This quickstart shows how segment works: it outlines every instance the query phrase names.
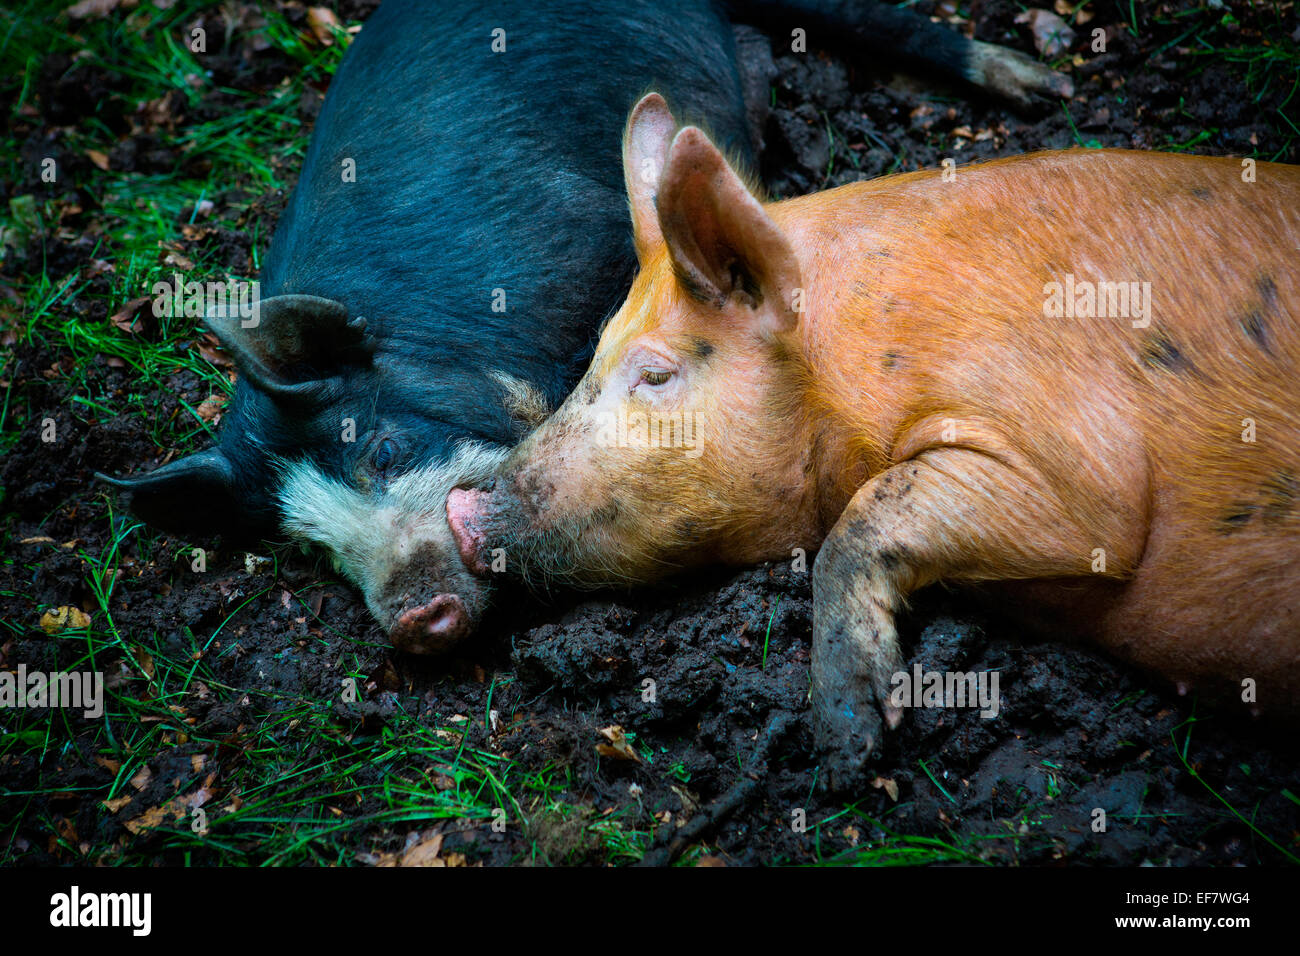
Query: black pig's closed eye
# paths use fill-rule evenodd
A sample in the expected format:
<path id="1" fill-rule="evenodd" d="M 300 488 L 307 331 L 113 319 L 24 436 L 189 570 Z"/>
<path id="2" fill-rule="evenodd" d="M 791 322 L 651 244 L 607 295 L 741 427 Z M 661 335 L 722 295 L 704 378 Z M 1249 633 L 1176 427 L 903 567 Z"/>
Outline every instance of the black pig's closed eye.
<path id="1" fill-rule="evenodd" d="M 400 449 L 394 440 L 386 438 L 379 443 L 373 455 L 372 464 L 377 473 L 385 473 L 397 463 Z"/>
<path id="2" fill-rule="evenodd" d="M 650 385 L 661 385 L 668 381 L 672 374 L 671 370 L 647 367 L 641 369 L 641 380 Z"/>

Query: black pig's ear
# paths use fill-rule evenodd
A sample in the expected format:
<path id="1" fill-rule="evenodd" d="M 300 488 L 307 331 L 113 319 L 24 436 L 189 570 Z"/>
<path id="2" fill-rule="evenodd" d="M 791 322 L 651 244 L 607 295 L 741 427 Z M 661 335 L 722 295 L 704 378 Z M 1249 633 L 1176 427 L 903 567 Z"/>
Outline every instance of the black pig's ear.
<path id="1" fill-rule="evenodd" d="M 238 514 L 231 462 L 219 451 L 214 449 L 194 454 L 139 476 L 122 479 L 96 473 L 96 478 L 130 493 L 130 510 L 150 524 L 171 532 L 186 534 L 211 534 L 230 530 L 229 523 L 239 521 L 232 516 Z"/>
<path id="2" fill-rule="evenodd" d="M 733 303 L 749 308 L 758 319 L 761 333 L 768 334 L 793 328 L 797 321 L 796 304 L 801 277 L 798 262 L 786 237 L 703 132 L 694 127 L 686 127 L 673 140 L 657 200 L 660 227 L 676 273 L 686 292 L 696 299 L 721 308 Z"/>
<path id="3" fill-rule="evenodd" d="M 625 129 L 622 152 L 624 176 L 633 223 L 635 246 L 639 261 L 645 263 L 648 252 L 663 240 L 655 207 L 655 196 L 667 162 L 669 151 L 676 129 L 676 123 L 663 97 L 651 92 L 641 99 L 632 110 Z"/>
<path id="4" fill-rule="evenodd" d="M 363 317 L 348 318 L 346 307 L 337 301 L 316 296 L 292 294 L 262 299 L 247 317 L 234 308 L 211 310 L 204 316 L 204 322 L 216 335 L 224 349 L 232 355 L 240 374 L 262 390 L 277 398 L 311 397 L 325 374 L 336 366 L 345 353 L 373 351 L 373 340 L 366 336 L 366 323 Z"/>

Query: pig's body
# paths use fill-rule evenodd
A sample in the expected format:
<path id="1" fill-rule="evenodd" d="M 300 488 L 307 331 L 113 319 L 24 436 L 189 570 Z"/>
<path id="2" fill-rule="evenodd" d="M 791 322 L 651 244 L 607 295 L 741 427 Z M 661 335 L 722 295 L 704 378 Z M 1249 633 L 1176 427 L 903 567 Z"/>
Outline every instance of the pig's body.
<path id="1" fill-rule="evenodd" d="M 481 571 L 485 549 L 500 545 L 524 576 L 593 582 L 648 579 L 689 564 L 789 558 L 794 548 L 820 549 L 814 568 L 813 699 L 817 736 L 834 786 L 858 780 L 884 720 L 895 726 L 903 714 L 889 692 L 902 661 L 893 619 L 912 591 L 936 581 L 993 585 L 1057 633 L 1083 636 L 1198 691 L 1232 691 L 1253 710 L 1294 715 L 1300 704 L 1300 169 L 1260 163 L 1247 183 L 1240 161 L 1112 151 L 1044 153 L 959 170 L 953 182 L 937 171 L 887 178 L 762 207 L 698 129 L 674 133 L 662 101 L 649 96 L 633 114 L 624 143 L 625 172 L 651 161 L 664 171 L 652 187 L 627 176 L 641 270 L 574 395 L 509 457 L 486 488 L 453 491 L 447 511 L 466 563 Z M 624 439 L 605 424 L 634 417 L 695 422 L 694 450 Z M 1102 283 L 1133 283 L 1127 315 Z M 1102 315 L 1081 296 L 1088 282 L 1103 293 Z"/>
<path id="2" fill-rule="evenodd" d="M 1006 596 L 1053 610 L 1057 626 L 1094 639 L 1121 656 L 1195 688 L 1254 677 L 1268 688 L 1259 705 L 1267 712 L 1300 709 L 1300 168 L 1261 164 L 1255 183 L 1242 182 L 1240 161 L 1118 151 L 1040 154 L 963 169 L 952 183 L 932 171 L 855 185 L 767 207 L 796 250 L 820 250 L 800 257 L 808 302 L 801 342 L 812 384 L 805 395 L 820 448 L 817 495 L 828 532 L 866 477 L 953 443 L 1032 471 L 1067 504 L 1079 532 L 1058 531 L 1068 583 L 1026 585 Z M 1070 274 L 1079 282 L 1150 282 L 1150 311 L 1144 318 L 1045 316 L 1045 286 Z M 949 572 L 948 579 L 999 580 L 1021 576 L 1013 557 L 998 565 Z M 1009 508 L 1004 520 L 1030 538 L 1043 530 Z M 1104 549 L 1107 573 L 1094 573 L 1094 548 Z"/>
<path id="3" fill-rule="evenodd" d="M 152 523 L 201 537 L 217 533 L 242 541 L 285 535 L 324 549 L 356 585 L 396 646 L 412 652 L 441 651 L 467 635 L 487 605 L 487 589 L 464 572 L 443 513 L 448 489 L 486 474 L 528 422 L 564 396 L 579 374 L 597 329 L 626 291 L 635 263 L 615 148 L 627 109 L 648 86 L 657 85 L 688 115 L 706 124 L 738 158 L 748 159 L 768 93 L 766 76 L 743 74 L 726 9 L 716 0 L 589 0 L 585 3 L 384 0 L 348 50 L 329 90 L 295 191 L 266 254 L 259 325 L 216 314 L 206 318 L 239 367 L 239 382 L 217 446 L 118 484 L 132 491 L 132 508 Z M 832 43 L 845 30 L 1024 104 L 1035 94 L 1070 94 L 1069 81 L 1018 53 L 975 42 L 910 12 L 866 1 L 786 4 L 767 1 L 740 5 L 739 15 L 795 24 Z"/>

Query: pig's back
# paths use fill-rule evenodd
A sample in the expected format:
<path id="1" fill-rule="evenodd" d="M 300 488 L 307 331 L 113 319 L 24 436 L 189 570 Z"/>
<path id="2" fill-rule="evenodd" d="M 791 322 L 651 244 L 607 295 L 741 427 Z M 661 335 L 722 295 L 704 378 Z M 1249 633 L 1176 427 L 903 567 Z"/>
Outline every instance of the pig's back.
<path id="1" fill-rule="evenodd" d="M 749 141 L 732 34 L 718 6 L 708 0 L 565 3 L 385 0 L 359 33 L 331 84 L 295 192 L 275 233 L 262 276 L 264 294 L 305 293 L 340 300 L 379 336 L 378 364 L 409 364 L 416 375 L 438 365 L 504 368 L 539 385 L 556 402 L 581 368 L 582 352 L 597 326 L 625 293 L 635 262 L 621 172 L 620 139 L 627 112 L 646 88 L 660 88 L 683 113 L 705 119 L 738 156 L 749 158 Z M 505 52 L 493 52 L 493 31 L 504 30 Z M 344 161 L 355 162 L 355 181 L 343 181 Z M 495 290 L 503 291 L 505 311 L 493 310 Z"/>

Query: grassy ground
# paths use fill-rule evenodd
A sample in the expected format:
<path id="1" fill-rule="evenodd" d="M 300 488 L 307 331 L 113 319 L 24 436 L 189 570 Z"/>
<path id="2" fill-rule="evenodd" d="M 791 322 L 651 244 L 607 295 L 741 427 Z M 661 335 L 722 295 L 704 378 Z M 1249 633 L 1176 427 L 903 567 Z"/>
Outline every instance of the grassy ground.
<path id="1" fill-rule="evenodd" d="M 619 807 L 581 804 L 570 796 L 585 785 L 558 755 L 506 748 L 524 689 L 507 669 L 456 673 L 485 687 L 462 714 L 429 671 L 421 688 L 385 672 L 379 634 L 358 615 L 350 628 L 320 616 L 321 601 L 345 586 L 286 550 L 245 563 L 242 555 L 214 555 L 209 588 L 222 592 L 221 616 L 161 629 L 136 626 L 132 601 L 165 588 L 197 558 L 191 544 L 163 537 L 118 512 L 100 488 L 76 496 L 52 478 L 49 489 L 5 485 L 0 543 L 6 570 L 0 658 L 49 669 L 105 671 L 107 710 L 95 720 L 67 710 L 0 711 L 0 862 L 344 864 L 409 860 L 626 863 L 642 856 L 659 818 L 633 796 Z M 6 455 L 46 455 L 54 472 L 115 464 L 84 460 L 90 435 L 132 435 L 116 463 L 125 472 L 152 458 L 197 450 L 213 436 L 232 385 L 231 369 L 190 317 L 154 317 L 143 298 L 179 271 L 192 278 L 255 277 L 275 219 L 306 149 L 310 122 L 360 11 L 345 7 L 337 24 L 313 23 L 302 6 L 235 6 L 231 32 L 211 5 L 183 0 L 165 11 L 146 3 L 106 16 L 71 17 L 58 3 L 19 2 L 0 10 L 0 99 L 7 121 L 0 150 L 4 202 L 0 212 L 0 334 L 6 351 L 0 377 L 0 447 Z M 1032 839 L 1039 798 L 1002 834 L 911 835 L 868 801 L 828 809 L 807 820 L 814 862 L 903 865 L 988 860 L 990 842 L 1006 860 Z M 1300 68 L 1294 45 L 1232 44 L 1225 20 L 1181 11 L 1166 15 L 1190 26 L 1167 45 L 1189 49 L 1184 62 L 1230 64 L 1276 133 L 1258 158 L 1296 158 Z M 287 636 L 275 660 L 243 659 L 241 611 L 274 604 Z M 629 735 L 642 763 L 689 789 L 693 773 L 673 752 Z M 1229 808 L 1260 840 L 1295 861 L 1292 837 L 1254 829 L 1250 807 Z M 92 513 L 99 532 L 94 542 L 64 536 L 70 507 Z M 264 681 L 329 653 L 306 687 Z M 1197 134 L 1160 147 L 1199 150 L 1220 133 L 1208 120 Z M 1127 22 L 1135 35 L 1164 14 L 1136 3 Z M 192 51 L 190 26 L 205 28 L 207 52 Z M 1065 113 L 1079 144 L 1099 142 Z M 686 852 L 686 864 L 710 855 L 707 844 Z M 36 499 L 40 520 L 20 520 Z M 56 440 L 36 441 L 50 421 Z M 1290 788 L 1271 795 L 1300 804 Z M 832 146 L 831 159 L 857 160 Z M 1179 738 L 1186 759 L 1190 723 Z"/>
<path id="2" fill-rule="evenodd" d="M 190 50 L 183 30 L 209 5 L 188 1 L 164 12 L 145 4 L 124 17 L 69 19 L 58 4 L 29 2 L 0 12 L 0 73 L 10 122 L 3 146 L 3 180 L 12 186 L 3 225 L 6 256 L 28 252 L 22 282 L 4 287 L 6 337 L 58 356 L 72 394 L 71 416 L 92 429 L 129 415 L 145 420 L 154 445 L 185 453 L 213 435 L 213 414 L 183 402 L 184 414 L 162 419 L 155 400 L 180 374 L 194 377 L 220 401 L 231 392 L 231 377 L 201 345 L 193 317 L 113 316 L 174 274 L 255 277 L 268 238 L 263 197 L 283 195 L 309 141 L 299 104 L 325 87 L 350 37 L 336 28 L 329 46 L 273 6 L 261 7 L 240 25 L 248 51 L 285 78 L 269 88 L 224 49 L 218 60 Z M 196 734 L 184 708 L 193 695 L 233 702 L 244 693 L 216 679 L 210 660 L 223 628 L 181 646 L 167 645 L 157 632 L 123 634 L 115 624 L 113 601 L 124 541 L 140 561 L 189 559 L 189 554 L 158 555 L 159 538 L 106 506 L 109 547 L 94 552 L 70 547 L 95 606 L 92 625 L 59 632 L 59 665 L 63 670 L 102 669 L 107 660 L 125 664 L 136 678 L 110 683 L 105 713 L 89 736 L 62 711 L 5 714 L 0 753 L 58 763 L 73 745 L 115 774 L 111 786 L 89 788 L 108 806 L 151 798 L 148 764 L 163 759 L 192 805 L 213 769 L 208 760 L 228 762 L 236 798 L 204 829 L 182 800 L 159 801 L 148 851 L 132 852 L 132 843 L 103 845 L 58 813 L 38 822 L 64 851 L 93 862 L 147 863 L 161 853 L 172 859 L 274 864 L 350 862 L 351 852 L 337 837 L 349 827 L 491 816 L 492 808 L 517 801 L 508 788 L 544 798 L 553 784 L 545 771 L 523 782 L 499 758 L 466 746 L 462 729 L 433 727 L 392 714 L 377 734 L 341 722 L 329 702 L 287 695 L 269 718 L 220 737 Z M 18 138 L 39 91 L 58 97 L 56 72 L 70 60 L 105 98 L 38 144 Z M 0 440 L 8 452 L 44 414 L 40 397 L 8 380 L 0 413 Z M 22 852 L 16 829 L 29 819 L 30 798 L 51 793 L 38 790 L 6 793 L 0 863 Z M 85 259 L 76 269 L 49 258 L 40 236 L 64 235 Z M 84 375 L 97 357 L 127 370 L 130 387 L 107 391 L 100 377 Z M 152 153 L 147 164 L 120 149 L 125 129 L 142 130 Z M 7 618 L 2 626 L 12 638 L 32 622 Z M 52 183 L 36 175 L 46 157 L 54 159 Z M 340 672 L 363 684 L 368 678 L 345 665 Z M 4 541 L 6 560 L 15 560 L 12 540 Z"/>

